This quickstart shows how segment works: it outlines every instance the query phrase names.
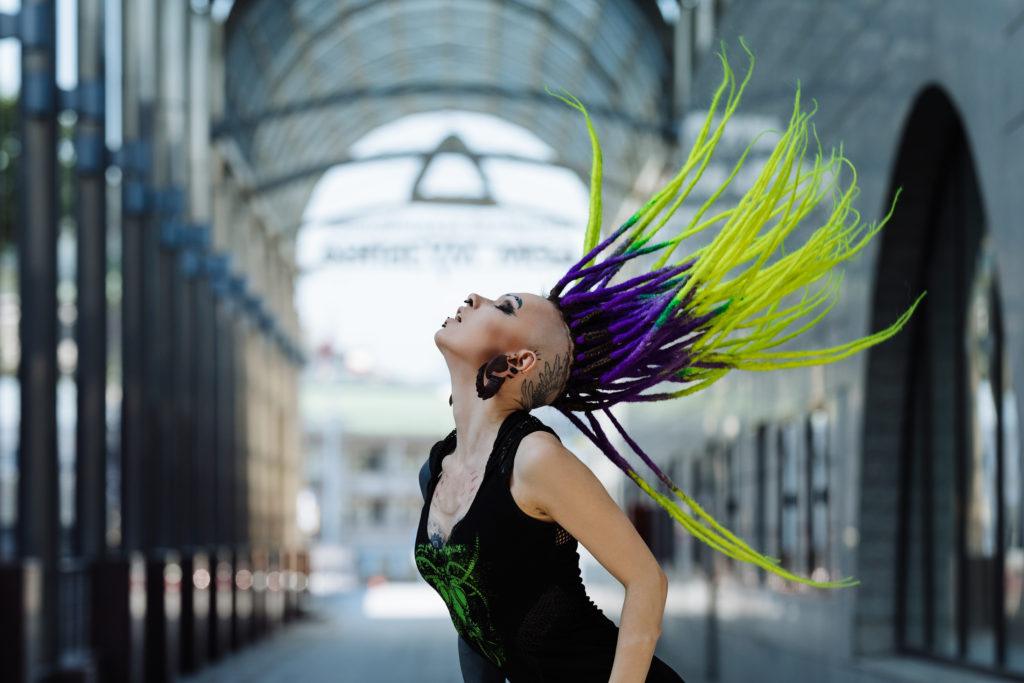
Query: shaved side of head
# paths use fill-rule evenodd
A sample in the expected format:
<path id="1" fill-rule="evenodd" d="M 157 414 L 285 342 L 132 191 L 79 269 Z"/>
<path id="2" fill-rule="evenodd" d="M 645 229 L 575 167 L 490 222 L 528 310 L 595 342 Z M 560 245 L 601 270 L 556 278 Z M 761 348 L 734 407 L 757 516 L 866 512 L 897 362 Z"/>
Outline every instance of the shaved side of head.
<path id="1" fill-rule="evenodd" d="M 544 298 L 537 296 L 531 298 L 530 303 L 543 309 L 542 323 L 534 328 L 530 337 L 538 356 L 537 367 L 523 380 L 521 402 L 524 409 L 528 410 L 553 403 L 563 392 L 568 381 L 572 358 L 572 342 L 568 328 L 560 311 L 554 303 Z"/>

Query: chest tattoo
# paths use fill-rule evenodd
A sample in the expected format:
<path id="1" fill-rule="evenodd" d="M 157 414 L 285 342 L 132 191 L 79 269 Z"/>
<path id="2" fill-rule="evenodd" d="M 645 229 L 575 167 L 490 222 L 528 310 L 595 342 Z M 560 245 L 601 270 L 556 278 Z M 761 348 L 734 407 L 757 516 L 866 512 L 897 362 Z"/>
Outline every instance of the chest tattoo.
<path id="1" fill-rule="evenodd" d="M 427 535 L 434 548 L 441 548 L 447 541 L 453 529 L 463 518 L 474 500 L 482 479 L 482 472 L 474 472 L 459 476 L 451 476 L 443 470 L 434 491 L 427 523 Z"/>

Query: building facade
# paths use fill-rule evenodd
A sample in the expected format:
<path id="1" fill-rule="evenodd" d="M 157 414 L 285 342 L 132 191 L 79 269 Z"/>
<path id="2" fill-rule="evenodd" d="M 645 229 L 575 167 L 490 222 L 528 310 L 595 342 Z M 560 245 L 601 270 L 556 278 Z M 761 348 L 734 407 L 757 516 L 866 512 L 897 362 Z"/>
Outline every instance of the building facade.
<path id="1" fill-rule="evenodd" d="M 680 536 L 672 548 L 674 586 L 696 588 L 700 600 L 667 619 L 661 646 L 680 668 L 720 681 L 837 681 L 916 680 L 971 681 L 1024 677 L 1024 639 L 1020 416 L 1017 398 L 1024 389 L 1024 273 L 1017 264 L 1024 252 L 1024 196 L 1018 188 L 1024 173 L 1024 11 L 1018 2 L 787 2 L 729 2 L 717 30 L 737 71 L 747 65 L 735 38 L 743 36 L 755 55 L 754 75 L 741 104 L 737 130 L 785 125 L 798 83 L 806 106 L 818 105 L 814 120 L 825 151 L 840 144 L 856 168 L 862 221 L 880 221 L 898 198 L 887 226 L 858 259 L 846 265 L 841 296 L 825 321 L 798 340 L 800 348 L 829 347 L 890 325 L 922 290 L 928 294 L 909 325 L 896 337 L 862 354 L 829 366 L 767 373 L 735 373 L 682 405 L 631 410 L 630 421 L 644 445 L 658 451 L 681 484 L 728 526 L 790 570 L 821 580 L 854 576 L 861 583 L 851 589 L 821 590 L 788 583 L 720 557 Z M 705 104 L 722 77 L 718 61 L 705 59 L 696 69 L 691 111 Z M 723 144 L 725 167 L 743 149 Z"/>

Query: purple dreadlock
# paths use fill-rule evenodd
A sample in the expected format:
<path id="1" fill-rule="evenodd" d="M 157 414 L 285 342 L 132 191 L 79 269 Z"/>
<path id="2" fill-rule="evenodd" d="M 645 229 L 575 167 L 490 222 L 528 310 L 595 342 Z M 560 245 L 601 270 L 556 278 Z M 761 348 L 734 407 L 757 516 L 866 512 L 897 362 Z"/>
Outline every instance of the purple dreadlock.
<path id="1" fill-rule="evenodd" d="M 820 364 L 840 360 L 894 335 L 908 320 L 917 302 L 889 328 L 839 346 L 811 351 L 777 351 L 773 349 L 816 324 L 833 306 L 840 280 L 833 272 L 836 265 L 855 256 L 888 220 L 862 227 L 851 203 L 857 194 L 855 169 L 839 152 L 825 160 L 819 148 L 809 169 L 803 160 L 809 141 L 809 113 L 800 112 L 799 88 L 791 120 L 757 179 L 736 206 L 712 214 L 716 200 L 742 167 L 746 151 L 722 187 L 699 209 L 686 227 L 668 239 L 654 239 L 700 178 L 752 72 L 753 56 L 745 79 L 738 84 L 723 54 L 724 77 L 682 170 L 624 224 L 600 242 L 600 148 L 587 111 L 574 97 L 561 98 L 585 115 L 594 151 L 590 212 L 582 257 L 552 289 L 548 298 L 560 309 L 572 342 L 572 360 L 565 389 L 552 404 L 628 476 L 695 537 L 723 553 L 789 579 L 823 588 L 856 584 L 852 578 L 822 583 L 792 574 L 730 532 L 683 492 L 633 440 L 609 409 L 619 403 L 667 400 L 703 389 L 734 369 L 764 370 Z M 831 215 L 798 249 L 782 249 L 783 241 L 827 194 L 832 198 Z M 598 412 L 671 493 L 689 509 L 652 487 L 616 449 L 601 423 Z M 681 241 L 713 226 L 719 227 L 709 243 L 681 260 L 669 261 Z M 620 277 L 636 257 L 659 255 L 652 269 L 622 281 Z M 845 165 L 855 177 L 847 189 L 838 187 L 839 172 Z M 726 105 L 716 125 L 711 124 L 727 89 Z M 685 385 L 680 389 L 653 390 L 664 383 Z M 803 292 L 796 304 L 786 297 Z"/>

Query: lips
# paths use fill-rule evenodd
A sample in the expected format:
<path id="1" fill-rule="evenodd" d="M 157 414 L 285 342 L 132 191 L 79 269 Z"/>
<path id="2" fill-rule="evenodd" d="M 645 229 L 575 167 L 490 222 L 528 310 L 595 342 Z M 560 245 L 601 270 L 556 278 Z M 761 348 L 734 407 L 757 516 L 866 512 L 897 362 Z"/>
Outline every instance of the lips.
<path id="1" fill-rule="evenodd" d="M 442 324 L 442 327 L 446 327 L 449 320 L 454 320 L 458 323 L 463 322 L 462 317 L 462 312 L 465 306 L 459 306 L 455 316 L 447 318 Z M 470 304 L 472 303 L 469 299 L 464 303 Z"/>

